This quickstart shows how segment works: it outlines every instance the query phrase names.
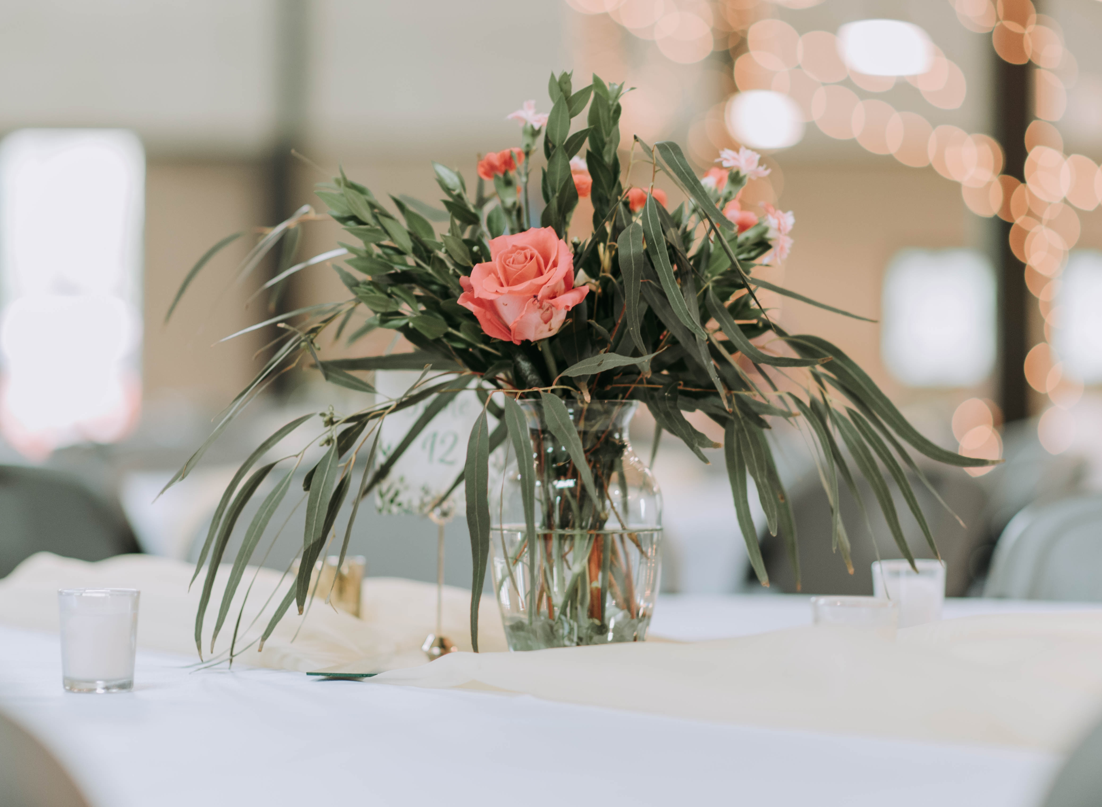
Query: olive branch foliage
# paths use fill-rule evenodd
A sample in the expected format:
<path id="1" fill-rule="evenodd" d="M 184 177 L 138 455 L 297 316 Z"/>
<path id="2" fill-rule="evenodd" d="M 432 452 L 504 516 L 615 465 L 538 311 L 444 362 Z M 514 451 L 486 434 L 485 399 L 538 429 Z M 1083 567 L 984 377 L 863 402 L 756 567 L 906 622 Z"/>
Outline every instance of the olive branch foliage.
<path id="1" fill-rule="evenodd" d="M 307 362 L 330 384 L 374 394 L 370 373 L 380 370 L 421 370 L 420 378 L 404 395 L 346 414 L 320 413 L 323 430 L 305 449 L 270 462 L 265 458 L 284 438 L 314 418 L 312 413 L 291 421 L 262 443 L 241 465 L 221 498 L 203 545 L 192 582 L 206 570 L 194 631 L 198 651 L 214 583 L 244 508 L 278 466 L 289 466 L 258 508 L 240 544 L 218 609 L 211 652 L 240 582 L 308 449 L 316 442 L 326 451 L 305 476 L 306 522 L 298 571 L 263 632 L 261 646 L 294 602 L 300 614 L 310 596 L 311 569 L 329 541 L 341 536 L 339 555 L 343 563 L 360 503 L 381 483 L 407 448 L 456 395 L 473 388 L 484 403 L 468 444 L 465 466 L 441 502 L 464 481 L 474 570 L 471 594 L 471 633 L 476 651 L 479 602 L 489 553 L 488 458 L 507 438 L 520 458 L 529 439 L 514 399 L 539 398 L 545 402 L 636 399 L 646 404 L 662 431 L 677 436 L 705 463 L 704 448 L 719 448 L 684 416 L 700 411 L 723 429 L 723 452 L 738 521 L 754 571 L 765 586 L 768 578 L 751 516 L 748 482 L 752 478 L 772 536 L 780 534 L 799 580 L 795 521 L 766 436 L 773 420 L 804 419 L 832 513 L 832 543 L 852 573 L 850 543 L 838 509 L 840 485 L 846 485 L 864 511 L 855 477 L 867 480 L 902 555 L 913 562 L 889 482 L 893 483 L 935 554 L 934 539 L 908 479 L 917 478 L 934 492 L 909 450 L 950 466 L 975 467 L 990 463 L 942 449 L 915 430 L 861 368 L 836 346 L 817 336 L 787 333 L 769 318 L 756 293 L 761 288 L 844 315 L 856 316 L 751 276 L 756 261 L 771 249 L 764 222 L 740 234 L 716 204 L 740 191 L 747 178 L 734 169 L 722 194 L 701 184 L 676 142 L 631 143 L 627 173 L 638 162 L 666 175 L 683 190 L 688 200 L 670 212 L 650 195 L 637 214 L 627 204 L 619 129 L 623 85 L 594 81 L 574 92 L 570 72 L 549 81 L 552 108 L 545 128 L 523 127 L 521 165 L 470 192 L 461 173 L 433 162 L 444 210 L 398 195 L 385 203 L 343 173 L 315 191 L 350 241 L 313 259 L 294 263 L 300 228 L 318 218 L 308 206 L 263 235 L 238 271 L 246 276 L 281 242 L 279 272 L 262 288 L 278 295 L 289 277 L 313 265 L 331 264 L 350 294 L 344 301 L 311 306 L 269 318 L 232 336 L 275 325 L 280 331 L 267 363 L 225 411 L 211 434 L 168 484 L 184 479 L 223 431 L 277 376 Z M 537 186 L 543 200 L 538 225 L 553 228 L 563 240 L 579 200 L 569 161 L 583 150 L 592 181 L 592 236 L 571 241 L 575 273 L 591 290 L 552 338 L 519 344 L 488 338 L 471 312 L 458 304 L 461 277 L 490 257 L 489 239 L 533 227 L 530 173 L 541 135 L 544 163 Z M 319 337 L 334 326 L 339 340 L 357 315 L 368 314 L 345 339 L 350 345 L 375 328 L 396 331 L 413 345 L 412 353 L 321 359 Z M 388 414 L 425 404 L 415 424 L 383 462 L 375 462 L 381 425 Z M 169 316 L 198 272 L 240 233 L 219 241 L 189 272 L 171 305 Z M 521 466 L 528 536 L 533 535 L 534 476 Z M 574 425 L 568 415 L 551 421 L 563 445 L 580 446 Z M 773 374 L 783 374 L 803 395 L 779 389 Z M 758 346 L 767 333 L 780 351 Z M 357 481 L 352 476 L 358 462 L 365 468 Z"/>

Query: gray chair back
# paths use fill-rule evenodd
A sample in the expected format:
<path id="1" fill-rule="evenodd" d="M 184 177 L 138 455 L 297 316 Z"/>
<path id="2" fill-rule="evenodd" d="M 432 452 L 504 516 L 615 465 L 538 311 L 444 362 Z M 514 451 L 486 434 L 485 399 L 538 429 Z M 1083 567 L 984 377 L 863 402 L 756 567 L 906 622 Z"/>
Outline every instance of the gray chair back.
<path id="1" fill-rule="evenodd" d="M 1028 507 L 1012 519 L 998 541 L 984 592 L 985 597 L 1074 601 L 1102 601 L 1102 496 L 1091 495 Z"/>
<path id="2" fill-rule="evenodd" d="M 18 724 L 0 712 L 0 802 L 6 807 L 88 807 L 88 803 L 64 768 L 37 740 Z"/>
<path id="3" fill-rule="evenodd" d="M 100 499 L 70 475 L 51 470 L 20 466 L 0 465 L 0 577 L 4 577 L 26 558 L 39 551 L 49 551 L 63 556 L 89 561 L 97 561 L 116 555 L 141 551 L 132 531 L 119 509 Z"/>

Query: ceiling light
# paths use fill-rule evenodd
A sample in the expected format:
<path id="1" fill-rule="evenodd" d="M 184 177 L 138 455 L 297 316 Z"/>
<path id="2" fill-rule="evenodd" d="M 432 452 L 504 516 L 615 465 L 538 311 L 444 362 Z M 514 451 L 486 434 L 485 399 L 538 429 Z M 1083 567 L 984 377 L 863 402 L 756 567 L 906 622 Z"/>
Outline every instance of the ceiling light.
<path id="1" fill-rule="evenodd" d="M 726 123 L 731 134 L 740 143 L 751 148 L 767 150 L 783 149 L 795 145 L 803 138 L 804 124 L 799 106 L 786 94 L 765 90 L 752 90 L 735 94 L 728 103 L 726 111 Z"/>
<path id="2" fill-rule="evenodd" d="M 853 71 L 867 75 L 880 76 L 905 76 L 920 75 L 928 71 L 933 64 L 934 52 L 931 41 L 923 29 L 913 24 L 897 20 L 871 19 L 845 24 L 838 31 L 839 52 L 848 67 Z"/>

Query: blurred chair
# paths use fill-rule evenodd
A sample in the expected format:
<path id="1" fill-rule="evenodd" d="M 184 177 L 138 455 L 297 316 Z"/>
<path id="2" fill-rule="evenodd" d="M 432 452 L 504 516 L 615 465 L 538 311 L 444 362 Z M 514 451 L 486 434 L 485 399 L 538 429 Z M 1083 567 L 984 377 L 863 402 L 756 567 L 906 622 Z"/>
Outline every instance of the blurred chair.
<path id="1" fill-rule="evenodd" d="M 115 555 L 140 551 L 132 531 L 121 513 L 93 494 L 70 476 L 49 470 L 19 466 L 0 466 L 0 577 L 6 576 L 25 558 L 38 551 L 48 551 L 67 557 L 90 561 L 101 560 Z"/>
<path id="2" fill-rule="evenodd" d="M 1042 807 L 1096 807 L 1102 800 L 1102 724 L 1094 729 L 1072 753 L 1056 776 Z"/>
<path id="3" fill-rule="evenodd" d="M 857 477 L 858 490 L 868 514 L 868 525 L 847 487 L 839 481 L 841 514 L 850 542 L 854 573 L 849 575 L 840 553 L 832 550 L 832 525 L 828 500 L 816 473 L 787 485 L 796 523 L 801 571 L 800 593 L 820 594 L 872 595 L 871 563 L 879 558 L 902 557 L 870 487 L 863 478 Z M 970 558 L 987 533 L 983 514 L 988 499 L 977 481 L 958 469 L 929 465 L 922 468 L 932 486 L 964 523 L 964 527 L 942 506 L 919 480 L 907 475 L 947 569 L 947 595 L 962 596 L 972 581 Z M 773 586 L 784 592 L 797 592 L 795 575 L 780 537 L 766 535 L 762 543 L 766 566 Z M 919 526 L 899 494 L 895 492 L 894 499 L 904 536 L 915 557 L 926 558 L 934 557 Z"/>
<path id="4" fill-rule="evenodd" d="M 1102 495 L 1071 498 L 1047 504 L 1032 505 L 1021 512 L 1008 524 L 996 546 L 991 568 L 984 590 L 984 597 L 1077 601 L 1102 601 Z"/>
<path id="5" fill-rule="evenodd" d="M 61 764 L 32 736 L 17 724 L 0 713 L 0 802 L 6 807 L 88 807 L 88 803 Z"/>

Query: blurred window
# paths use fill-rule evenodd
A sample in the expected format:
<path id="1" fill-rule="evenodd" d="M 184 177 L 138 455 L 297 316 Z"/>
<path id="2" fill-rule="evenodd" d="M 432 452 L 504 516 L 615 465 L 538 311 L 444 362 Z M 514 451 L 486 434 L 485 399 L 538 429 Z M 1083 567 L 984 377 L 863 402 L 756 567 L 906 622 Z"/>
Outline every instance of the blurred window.
<path id="1" fill-rule="evenodd" d="M 1059 327 L 1053 331 L 1053 347 L 1063 363 L 1063 371 L 1074 379 L 1087 384 L 1102 383 L 1102 298 L 1102 252 L 1090 250 L 1078 250 L 1071 253 L 1066 267 L 1061 277 L 1056 299 L 1059 310 Z"/>
<path id="2" fill-rule="evenodd" d="M 982 253 L 972 250 L 906 250 L 897 254 L 888 266 L 883 286 L 881 328 L 881 352 L 886 366 L 895 378 L 910 387 L 969 387 L 984 381 L 993 370 L 996 353 L 996 288 L 993 268 Z"/>
<path id="3" fill-rule="evenodd" d="M 135 421 L 140 405 L 141 282 L 145 168 L 144 150 L 133 132 L 118 130 L 25 129 L 14 132 L 0 141 L 0 431 L 5 439 L 28 457 L 40 458 L 59 446 L 85 441 L 110 442 L 121 438 Z"/>

